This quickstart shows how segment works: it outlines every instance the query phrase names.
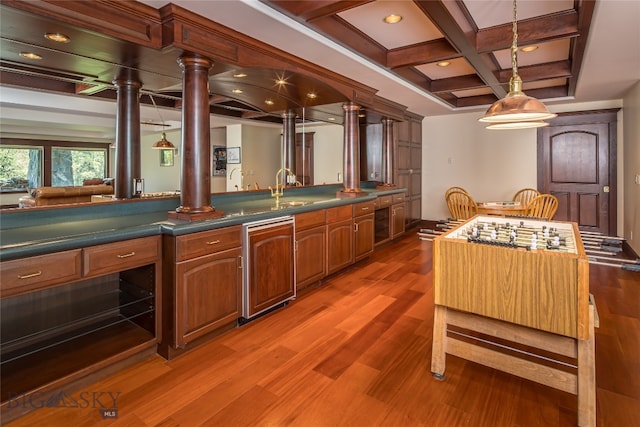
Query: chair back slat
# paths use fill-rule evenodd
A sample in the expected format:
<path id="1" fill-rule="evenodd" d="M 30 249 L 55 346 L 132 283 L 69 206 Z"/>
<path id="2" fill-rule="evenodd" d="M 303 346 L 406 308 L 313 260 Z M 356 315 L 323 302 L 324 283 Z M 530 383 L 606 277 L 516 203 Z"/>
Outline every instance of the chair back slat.
<path id="1" fill-rule="evenodd" d="M 526 216 L 550 220 L 553 218 L 558 208 L 558 198 L 550 194 L 541 194 L 531 200 L 527 206 L 526 211 Z"/>
<path id="2" fill-rule="evenodd" d="M 460 220 L 465 220 L 477 215 L 477 205 L 473 198 L 468 193 L 459 191 L 454 191 L 447 194 L 446 199 L 449 210 L 452 218 Z"/>

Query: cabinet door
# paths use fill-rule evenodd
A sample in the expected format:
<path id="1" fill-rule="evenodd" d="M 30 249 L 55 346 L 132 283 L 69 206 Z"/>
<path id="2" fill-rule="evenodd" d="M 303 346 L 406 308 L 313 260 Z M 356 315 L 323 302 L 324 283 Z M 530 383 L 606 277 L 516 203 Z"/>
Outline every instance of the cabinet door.
<path id="1" fill-rule="evenodd" d="M 295 294 L 294 226 L 287 224 L 249 232 L 248 241 L 248 258 L 246 262 L 248 281 L 245 298 L 244 316 L 249 317 L 289 299 Z"/>
<path id="2" fill-rule="evenodd" d="M 405 211 L 405 207 L 404 203 L 400 204 L 392 205 L 392 239 L 397 237 L 405 232 L 405 220 L 406 216 Z"/>
<path id="3" fill-rule="evenodd" d="M 354 259 L 353 240 L 353 221 L 349 219 L 327 225 L 327 274 L 331 274 L 352 264 Z"/>
<path id="4" fill-rule="evenodd" d="M 296 232 L 296 280 L 297 288 L 300 289 L 325 277 L 326 257 L 325 245 L 326 237 L 326 230 L 324 225 L 306 230 Z"/>
<path id="5" fill-rule="evenodd" d="M 241 285 L 242 275 L 241 248 L 236 248 L 182 262 L 176 264 L 176 294 L 175 317 L 176 321 L 175 338 L 176 347 L 181 347 L 193 340 L 220 327 L 235 321 L 240 317 L 241 303 Z"/>
<path id="6" fill-rule="evenodd" d="M 374 234 L 375 224 L 374 213 L 361 216 L 354 218 L 354 254 L 355 262 L 373 253 L 374 243 Z"/>

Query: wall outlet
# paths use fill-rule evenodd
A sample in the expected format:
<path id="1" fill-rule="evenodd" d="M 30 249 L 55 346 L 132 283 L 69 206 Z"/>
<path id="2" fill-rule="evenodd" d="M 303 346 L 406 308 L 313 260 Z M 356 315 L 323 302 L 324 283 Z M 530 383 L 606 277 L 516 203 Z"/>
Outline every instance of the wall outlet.
<path id="1" fill-rule="evenodd" d="M 640 186 L 640 174 L 636 174 L 635 177 L 635 184 L 639 184 Z"/>

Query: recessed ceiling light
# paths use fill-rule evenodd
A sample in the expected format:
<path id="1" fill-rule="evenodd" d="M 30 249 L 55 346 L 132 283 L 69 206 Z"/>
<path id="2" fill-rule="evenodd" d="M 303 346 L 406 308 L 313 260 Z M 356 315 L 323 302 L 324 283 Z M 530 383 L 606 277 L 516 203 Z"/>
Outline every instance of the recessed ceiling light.
<path id="1" fill-rule="evenodd" d="M 285 85 L 287 83 L 285 79 L 283 78 L 279 78 L 275 80 L 276 84 L 281 85 Z"/>
<path id="2" fill-rule="evenodd" d="M 20 56 L 27 59 L 41 60 L 42 58 L 42 56 L 36 53 L 32 52 L 20 52 Z"/>
<path id="3" fill-rule="evenodd" d="M 440 67 L 446 67 L 452 64 L 451 63 L 450 61 L 441 61 L 436 64 L 436 65 Z"/>
<path id="4" fill-rule="evenodd" d="M 240 89 L 234 89 L 233 88 L 232 93 L 236 94 L 240 94 L 244 92 Z"/>
<path id="5" fill-rule="evenodd" d="M 313 99 L 317 98 L 317 94 L 313 92 L 311 92 L 307 94 L 307 97 L 311 99 Z"/>
<path id="6" fill-rule="evenodd" d="M 523 52 L 530 52 L 534 51 L 538 49 L 538 46 L 536 45 L 528 45 L 530 46 L 525 46 L 520 49 Z"/>
<path id="7" fill-rule="evenodd" d="M 265 100 L 265 104 L 270 105 L 274 105 L 274 101 L 270 99 L 266 99 L 268 100 Z"/>
<path id="8" fill-rule="evenodd" d="M 70 42 L 71 38 L 66 35 L 61 33 L 45 33 L 44 37 L 49 40 L 52 41 L 59 43 L 66 43 Z"/>
<path id="9" fill-rule="evenodd" d="M 237 73 L 232 76 L 235 78 L 242 78 L 247 77 L 247 74 L 245 73 Z"/>
<path id="10" fill-rule="evenodd" d="M 335 121 L 335 118 L 333 117 L 329 117 L 328 120 L 331 121 Z"/>
<path id="11" fill-rule="evenodd" d="M 392 14 L 385 17 L 384 17 L 383 21 L 388 24 L 394 24 L 399 22 L 404 18 L 400 15 Z"/>

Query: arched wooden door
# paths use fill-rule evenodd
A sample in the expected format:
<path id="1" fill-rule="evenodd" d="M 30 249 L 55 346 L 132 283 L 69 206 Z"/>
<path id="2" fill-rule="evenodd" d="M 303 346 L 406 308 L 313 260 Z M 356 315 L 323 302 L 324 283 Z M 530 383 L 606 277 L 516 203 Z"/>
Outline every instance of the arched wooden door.
<path id="1" fill-rule="evenodd" d="M 616 205 L 617 201 L 616 169 L 617 170 L 616 110 L 605 111 L 562 114 L 547 127 L 538 130 L 538 188 L 540 192 L 554 194 L 559 199 L 559 208 L 553 220 L 577 222 L 582 231 L 596 231 L 609 235 L 617 233 Z"/>

